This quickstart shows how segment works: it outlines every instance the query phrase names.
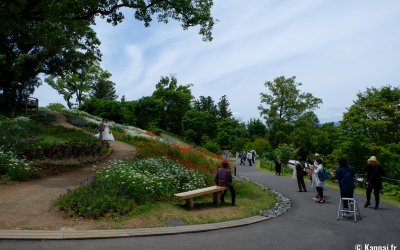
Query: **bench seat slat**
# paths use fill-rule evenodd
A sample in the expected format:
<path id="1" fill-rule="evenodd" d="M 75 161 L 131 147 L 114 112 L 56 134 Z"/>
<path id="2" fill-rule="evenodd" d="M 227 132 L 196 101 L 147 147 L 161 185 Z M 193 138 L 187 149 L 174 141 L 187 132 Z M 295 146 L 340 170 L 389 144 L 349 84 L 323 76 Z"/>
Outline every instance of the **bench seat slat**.
<path id="1" fill-rule="evenodd" d="M 174 196 L 180 199 L 187 199 L 191 198 L 208 194 L 213 194 L 211 193 L 219 192 L 223 191 L 227 189 L 226 187 L 214 186 L 210 186 L 212 187 L 208 187 L 200 189 L 175 194 Z"/>

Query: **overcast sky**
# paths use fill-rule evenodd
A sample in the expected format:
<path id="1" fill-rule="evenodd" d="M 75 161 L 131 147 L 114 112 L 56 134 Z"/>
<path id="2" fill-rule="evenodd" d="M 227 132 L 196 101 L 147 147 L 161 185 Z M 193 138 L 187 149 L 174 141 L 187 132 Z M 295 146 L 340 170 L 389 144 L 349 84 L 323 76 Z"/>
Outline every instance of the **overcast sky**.
<path id="1" fill-rule="evenodd" d="M 212 42 L 203 42 L 196 26 L 184 32 L 176 21 L 165 24 L 154 23 L 148 28 L 144 28 L 143 24 L 133 19 L 128 12 L 123 23 L 115 27 L 99 19 L 94 29 L 102 43 L 100 47 L 103 55 L 101 66 L 112 74 L 111 80 L 116 83 L 117 94 L 121 97 L 125 94 L 126 100 L 136 100 L 142 97 L 151 95 L 161 77 L 175 75 L 180 85 L 193 84 L 192 92 L 195 97 L 204 96 L 211 96 L 217 104 L 221 95 L 226 95 L 230 103 L 230 107 L 235 117 L 245 122 L 252 118 L 259 118 L 260 93 L 267 91 L 264 83 L 282 75 L 288 78 L 296 75 L 297 81 L 303 84 L 299 89 L 303 92 L 309 92 L 323 100 L 323 104 L 316 111 L 321 123 L 342 120 L 342 115 L 355 99 L 357 93 L 365 91 L 367 87 L 380 87 L 385 85 L 400 86 L 400 0 L 320 0 L 270 0 L 254 0 L 250 1 L 236 0 L 214 0 L 213 16 L 220 21 L 214 26 Z M 35 96 L 39 98 L 42 106 L 56 102 L 64 103 L 62 97 L 44 83 L 37 89 Z"/>

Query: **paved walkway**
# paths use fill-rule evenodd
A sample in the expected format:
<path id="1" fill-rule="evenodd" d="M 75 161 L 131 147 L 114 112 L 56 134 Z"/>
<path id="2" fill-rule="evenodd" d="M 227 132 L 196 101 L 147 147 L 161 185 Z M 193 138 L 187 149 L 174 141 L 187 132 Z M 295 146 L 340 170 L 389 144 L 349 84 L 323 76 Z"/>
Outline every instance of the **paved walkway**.
<path id="1" fill-rule="evenodd" d="M 160 236 L 134 237 L 106 239 L 93 239 L 81 241 L 72 240 L 22 241 L 6 240 L 0 241 L 0 249 L 60 249 L 231 249 L 336 249 L 396 249 L 400 249 L 400 209 L 383 203 L 379 210 L 362 207 L 363 197 L 358 197 L 360 205 L 362 220 L 356 223 L 350 220 L 336 220 L 336 215 L 339 197 L 337 190 L 326 188 L 325 192 L 327 200 L 326 204 L 317 204 L 312 200 L 313 192 L 298 193 L 296 181 L 289 177 L 275 176 L 258 171 L 253 167 L 238 166 L 238 174 L 275 189 L 291 199 L 292 207 L 287 213 L 276 218 L 240 227 L 227 228 L 222 230 Z M 192 232 L 210 226 L 208 225 L 199 225 L 191 228 Z M 155 231 L 164 229 L 147 229 L 153 236 Z"/>

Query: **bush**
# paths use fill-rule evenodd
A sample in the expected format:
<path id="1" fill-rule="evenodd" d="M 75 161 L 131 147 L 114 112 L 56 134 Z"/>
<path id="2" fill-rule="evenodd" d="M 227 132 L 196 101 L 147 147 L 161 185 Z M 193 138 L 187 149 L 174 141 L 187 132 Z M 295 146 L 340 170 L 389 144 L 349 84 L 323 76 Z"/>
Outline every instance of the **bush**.
<path id="1" fill-rule="evenodd" d="M 48 109 L 44 108 L 39 108 L 38 114 L 36 116 L 32 116 L 29 118 L 39 123 L 48 126 L 55 123 L 56 122 L 56 118 L 54 114 Z"/>
<path id="2" fill-rule="evenodd" d="M 40 130 L 40 126 L 29 118 L 27 117 L 18 117 L 13 119 L 4 119 L 0 121 L 0 146 L 2 146 L 4 150 L 10 151 L 14 151 L 14 150 L 18 152 L 20 144 L 25 142 L 29 142 L 30 140 L 37 131 Z"/>
<path id="3" fill-rule="evenodd" d="M 49 110 L 54 111 L 62 112 L 66 107 L 62 104 L 58 103 L 50 103 L 47 107 Z"/>
<path id="4" fill-rule="evenodd" d="M 7 177 L 5 178 L 7 179 L 19 181 L 24 181 L 38 176 L 36 171 L 28 165 L 25 160 L 21 159 L 18 159 L 12 151 L 3 151 L 0 147 L 0 175 Z"/>
<path id="5" fill-rule="evenodd" d="M 125 214 L 134 208 L 134 204 L 139 205 L 148 202 L 160 200 L 164 200 L 172 198 L 174 193 L 205 187 L 204 177 L 199 173 L 195 171 L 186 169 L 185 167 L 174 161 L 163 158 L 149 158 L 141 160 L 128 160 L 114 163 L 97 173 L 95 177 L 88 183 L 71 192 L 69 191 L 57 200 L 57 204 L 60 208 L 60 210 L 80 216 L 96 218 L 108 214 Z"/>
<path id="6" fill-rule="evenodd" d="M 212 141 L 207 141 L 204 146 L 204 148 L 211 152 L 216 153 L 214 154 L 218 154 L 221 150 L 218 144 Z"/>

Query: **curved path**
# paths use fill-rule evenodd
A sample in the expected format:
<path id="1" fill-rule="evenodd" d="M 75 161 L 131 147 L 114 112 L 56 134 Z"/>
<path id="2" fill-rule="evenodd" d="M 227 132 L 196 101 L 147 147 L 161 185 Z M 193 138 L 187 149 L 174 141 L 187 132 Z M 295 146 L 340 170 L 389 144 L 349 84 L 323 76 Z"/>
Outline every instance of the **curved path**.
<path id="1" fill-rule="evenodd" d="M 327 198 L 327 204 L 317 204 L 312 200 L 313 192 L 298 193 L 296 181 L 288 177 L 270 175 L 259 171 L 251 167 L 245 167 L 237 166 L 238 174 L 275 189 L 291 199 L 292 207 L 287 213 L 273 219 L 251 225 L 207 232 L 162 236 L 138 237 L 76 241 L 77 240 L 50 241 L 20 241 L 8 240 L 0 241 L 0 249 L 60 249 L 231 249 L 314 249 L 386 249 L 391 250 L 400 249 L 400 209 L 383 203 L 379 210 L 362 207 L 363 197 L 358 197 L 361 212 L 362 220 L 356 223 L 350 220 L 336 220 L 336 215 L 339 197 L 337 190 L 327 188 L 324 190 Z M 237 203 L 240 207 L 240 199 Z"/>
<path id="2" fill-rule="evenodd" d="M 59 225 L 63 225 L 63 227 L 72 227 L 78 229 L 94 228 L 94 221 L 66 218 L 62 218 L 58 213 L 57 209 L 53 208 L 52 203 L 58 196 L 65 193 L 68 187 L 70 189 L 77 187 L 88 178 L 94 175 L 93 162 L 77 169 L 63 174 L 59 176 L 52 176 L 41 179 L 7 185 L 0 185 L 0 229 L 31 229 L 60 230 Z M 132 155 L 135 149 L 130 145 L 117 141 L 109 141 L 113 152 L 94 165 L 100 166 L 110 161 L 127 158 Z M 74 128 L 74 126 L 66 122 L 66 118 L 61 113 L 56 113 L 57 121 L 60 125 L 70 128 Z"/>

